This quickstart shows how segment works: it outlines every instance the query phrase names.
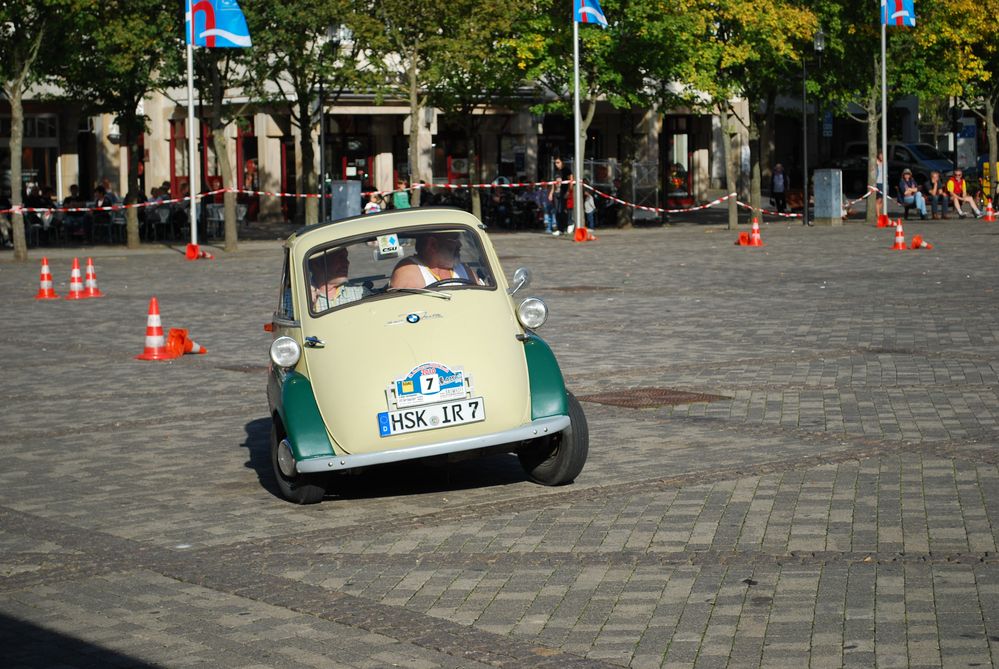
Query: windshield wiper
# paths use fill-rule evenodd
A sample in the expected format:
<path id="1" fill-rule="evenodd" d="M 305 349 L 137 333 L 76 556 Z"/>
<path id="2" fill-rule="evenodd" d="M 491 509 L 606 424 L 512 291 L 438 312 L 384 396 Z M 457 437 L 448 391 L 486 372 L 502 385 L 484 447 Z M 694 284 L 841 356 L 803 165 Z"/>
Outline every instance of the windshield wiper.
<path id="1" fill-rule="evenodd" d="M 425 288 L 407 287 L 389 287 L 386 292 L 403 292 L 415 294 L 429 295 L 432 296 L 447 300 L 451 300 L 452 298 L 451 294 L 444 292 Z"/>

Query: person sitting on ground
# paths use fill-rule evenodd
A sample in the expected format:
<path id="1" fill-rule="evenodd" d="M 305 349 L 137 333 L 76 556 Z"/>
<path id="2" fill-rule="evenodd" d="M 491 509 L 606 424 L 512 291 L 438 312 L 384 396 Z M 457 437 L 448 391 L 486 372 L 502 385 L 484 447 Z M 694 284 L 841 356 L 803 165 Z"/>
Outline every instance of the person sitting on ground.
<path id="1" fill-rule="evenodd" d="M 926 207 L 924 198 L 919 186 L 914 179 L 910 168 L 905 168 L 902 173 L 898 188 L 900 203 L 907 207 L 910 206 L 915 206 L 919 212 L 921 221 L 926 219 Z"/>
<path id="2" fill-rule="evenodd" d="M 371 293 L 365 286 L 347 285 L 349 270 L 349 255 L 346 246 L 337 249 L 314 255 L 308 262 L 312 304 L 313 311 L 320 312 L 358 300 Z"/>
<path id="3" fill-rule="evenodd" d="M 965 214 L 962 208 L 962 203 L 967 202 L 977 218 L 981 218 L 982 213 L 975 202 L 974 198 L 968 193 L 966 183 L 963 177 L 963 171 L 960 169 L 956 169 L 952 177 L 947 180 L 947 189 L 952 200 L 953 206 L 961 219 L 965 218 Z"/>
<path id="4" fill-rule="evenodd" d="M 390 281 L 390 288 L 423 288 L 439 282 L 455 279 L 458 284 L 462 282 L 483 285 L 481 281 L 467 264 L 460 262 L 461 234 L 457 232 L 436 233 L 422 234 L 416 238 L 414 255 L 400 261 L 394 269 Z"/>
<path id="5" fill-rule="evenodd" d="M 948 219 L 948 204 L 949 194 L 938 170 L 932 170 L 929 179 L 924 185 L 925 198 L 929 201 L 933 220 Z"/>

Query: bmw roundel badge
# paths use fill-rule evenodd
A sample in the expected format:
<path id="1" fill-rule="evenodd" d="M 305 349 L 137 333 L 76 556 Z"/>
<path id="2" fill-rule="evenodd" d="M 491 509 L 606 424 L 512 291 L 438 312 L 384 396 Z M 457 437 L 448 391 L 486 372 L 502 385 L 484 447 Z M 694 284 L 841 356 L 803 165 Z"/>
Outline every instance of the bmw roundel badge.
<path id="1" fill-rule="evenodd" d="M 411 324 L 419 323 L 421 317 L 415 313 L 411 313 L 406 316 L 406 321 Z"/>

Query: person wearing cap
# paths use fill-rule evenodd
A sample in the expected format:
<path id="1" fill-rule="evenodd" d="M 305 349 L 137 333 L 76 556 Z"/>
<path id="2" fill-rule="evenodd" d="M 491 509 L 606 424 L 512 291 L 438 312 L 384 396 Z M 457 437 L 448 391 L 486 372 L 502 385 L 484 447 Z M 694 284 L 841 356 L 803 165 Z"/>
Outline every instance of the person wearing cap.
<path id="1" fill-rule="evenodd" d="M 920 219 L 926 220 L 926 204 L 923 195 L 919 186 L 913 178 L 912 172 L 909 168 L 905 168 L 902 173 L 898 189 L 900 202 L 906 206 L 915 206 L 918 210 L 920 214 Z"/>

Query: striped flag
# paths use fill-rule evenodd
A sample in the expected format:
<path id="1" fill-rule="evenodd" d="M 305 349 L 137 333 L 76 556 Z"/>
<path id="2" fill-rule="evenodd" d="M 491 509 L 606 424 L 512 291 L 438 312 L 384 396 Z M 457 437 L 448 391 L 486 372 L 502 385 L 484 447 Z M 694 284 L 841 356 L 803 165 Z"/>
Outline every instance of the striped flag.
<path id="1" fill-rule="evenodd" d="M 187 42 L 194 46 L 214 48 L 243 48 L 251 46 L 251 40 L 245 18 L 237 0 L 186 0 L 185 30 Z"/>
<path id="2" fill-rule="evenodd" d="M 574 19 L 576 23 L 590 24 L 595 23 L 605 28 L 608 27 L 608 23 L 600 5 L 598 0 L 575 0 L 575 6 Z"/>
<path id="3" fill-rule="evenodd" d="M 916 23 L 916 17 L 914 11 L 914 0 L 881 0 L 881 23 L 888 26 L 911 27 L 915 27 Z"/>

